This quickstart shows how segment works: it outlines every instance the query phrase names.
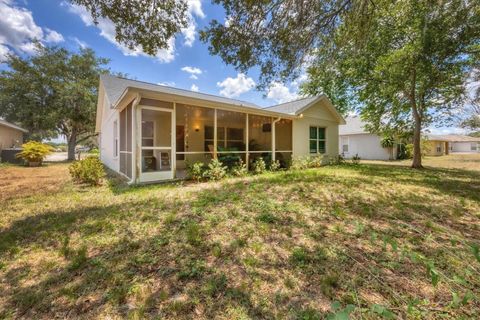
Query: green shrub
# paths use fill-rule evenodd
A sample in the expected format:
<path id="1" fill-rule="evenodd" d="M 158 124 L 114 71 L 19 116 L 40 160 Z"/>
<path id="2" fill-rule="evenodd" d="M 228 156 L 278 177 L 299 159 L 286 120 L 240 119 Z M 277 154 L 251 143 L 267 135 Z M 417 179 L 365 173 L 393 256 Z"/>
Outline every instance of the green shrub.
<path id="1" fill-rule="evenodd" d="M 345 163 L 345 160 L 343 156 L 341 155 L 336 155 L 338 156 L 334 156 L 330 157 L 329 162 L 330 165 L 341 165 Z"/>
<path id="2" fill-rule="evenodd" d="M 187 164 L 187 178 L 190 179 L 194 180 L 198 182 L 204 177 L 205 169 L 205 164 L 202 162 L 196 162 L 192 164 Z"/>
<path id="3" fill-rule="evenodd" d="M 297 157 L 292 160 L 291 164 L 290 169 L 295 170 L 300 170 L 307 169 L 309 166 L 309 158 L 308 156 L 304 156 L 302 157 Z"/>
<path id="4" fill-rule="evenodd" d="M 237 163 L 233 166 L 230 172 L 233 176 L 240 177 L 246 176 L 248 173 L 247 167 L 245 163 L 243 163 L 242 159 L 239 159 Z"/>
<path id="5" fill-rule="evenodd" d="M 278 171 L 280 169 L 281 165 L 280 161 L 278 160 L 274 160 L 276 161 L 272 161 L 270 164 L 269 170 L 272 171 Z"/>
<path id="6" fill-rule="evenodd" d="M 301 170 L 309 168 L 317 168 L 322 166 L 323 159 L 323 155 L 316 155 L 312 156 L 308 156 L 298 157 L 293 159 L 290 168 L 294 170 Z"/>
<path id="7" fill-rule="evenodd" d="M 204 171 L 203 176 L 206 179 L 215 181 L 223 179 L 226 176 L 227 172 L 227 167 L 222 164 L 218 159 L 212 159 L 208 165 L 207 169 Z"/>
<path id="8" fill-rule="evenodd" d="M 308 157 L 308 167 L 311 168 L 317 168 L 322 166 L 323 156 L 321 155 L 314 155 L 316 156 L 312 156 Z"/>
<path id="9" fill-rule="evenodd" d="M 42 163 L 43 159 L 49 154 L 53 152 L 54 148 L 49 145 L 45 144 L 35 141 L 30 141 L 22 145 L 22 151 L 16 155 L 17 158 L 21 158 L 28 162 L 35 162 Z"/>
<path id="10" fill-rule="evenodd" d="M 261 157 L 259 157 L 253 162 L 252 167 L 254 174 L 261 174 L 265 172 L 266 170 L 266 164 L 263 158 Z"/>
<path id="11" fill-rule="evenodd" d="M 103 165 L 98 157 L 94 156 L 90 156 L 82 160 L 78 161 L 71 164 L 69 168 L 70 174 L 75 182 L 84 183 L 91 185 L 99 185 L 102 179 L 105 175 L 105 171 Z"/>
<path id="12" fill-rule="evenodd" d="M 352 160 L 352 164 L 357 165 L 359 164 L 361 159 L 359 155 L 357 154 L 356 154 L 352 157 L 351 162 Z"/>

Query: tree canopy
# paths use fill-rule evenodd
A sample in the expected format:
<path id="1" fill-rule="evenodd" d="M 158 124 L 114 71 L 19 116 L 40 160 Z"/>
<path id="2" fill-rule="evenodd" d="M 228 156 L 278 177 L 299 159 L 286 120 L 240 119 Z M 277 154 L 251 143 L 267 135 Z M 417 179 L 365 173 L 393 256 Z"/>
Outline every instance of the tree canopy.
<path id="1" fill-rule="evenodd" d="M 45 47 L 37 44 L 37 54 L 26 58 L 10 55 L 6 62 L 9 68 L 0 72 L 0 116 L 17 123 L 28 130 L 32 138 L 37 140 L 56 137 L 59 133 L 66 136 L 69 148 L 69 159 L 73 158 L 76 144 L 94 135 L 94 131 L 97 96 L 98 81 L 100 73 L 109 71 L 103 67 L 109 60 L 98 58 L 91 49 L 85 49 L 77 53 L 72 53 L 63 48 L 53 47 Z"/>
<path id="2" fill-rule="evenodd" d="M 144 52 L 151 55 L 155 55 L 158 51 L 169 47 L 168 41 L 184 28 L 188 26 L 188 15 L 187 13 L 188 5 L 186 0 L 137 0 L 133 1 L 115 0 L 70 0 L 71 3 L 83 6 L 90 12 L 95 23 L 97 23 L 99 18 L 106 18 L 112 21 L 115 26 L 116 40 L 130 49 L 140 46 Z"/>

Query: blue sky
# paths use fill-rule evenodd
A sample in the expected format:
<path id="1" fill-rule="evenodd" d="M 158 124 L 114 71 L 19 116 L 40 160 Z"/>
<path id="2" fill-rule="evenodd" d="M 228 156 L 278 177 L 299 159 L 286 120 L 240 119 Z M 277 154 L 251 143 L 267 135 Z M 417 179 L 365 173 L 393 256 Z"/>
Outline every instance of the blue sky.
<path id="1" fill-rule="evenodd" d="M 109 66 L 112 71 L 125 73 L 131 78 L 148 82 L 161 84 L 249 101 L 262 106 L 267 106 L 292 100 L 298 98 L 298 84 L 305 79 L 305 75 L 293 83 L 289 84 L 272 83 L 268 91 L 260 92 L 255 89 L 255 85 L 258 81 L 258 72 L 254 69 L 245 74 L 240 74 L 230 66 L 225 65 L 219 57 L 209 55 L 207 45 L 198 40 L 198 31 L 205 27 L 211 19 L 226 22 L 223 7 L 211 4 L 210 0 L 188 0 L 190 20 L 189 28 L 185 29 L 175 39 L 171 39 L 171 47 L 161 52 L 154 57 L 145 55 L 141 50 L 129 50 L 117 43 L 114 38 L 113 23 L 102 18 L 97 26 L 93 24 L 90 16 L 82 7 L 74 6 L 66 0 L 0 0 L 0 61 L 4 59 L 6 53 L 11 52 L 16 54 L 27 55 L 33 53 L 32 38 L 38 39 L 45 44 L 63 46 L 71 50 L 77 50 L 81 47 L 91 47 L 99 56 L 111 59 Z M 463 129 L 443 127 L 438 128 L 430 127 L 432 133 L 442 134 L 451 133 L 463 133 Z"/>
<path id="2" fill-rule="evenodd" d="M 109 66 L 113 71 L 125 73 L 132 78 L 153 83 L 157 83 L 250 101 L 262 106 L 267 106 L 297 98 L 298 85 L 285 86 L 277 83 L 273 85 L 269 91 L 260 92 L 255 89 L 259 73 L 252 69 L 245 75 L 240 74 L 230 66 L 225 65 L 219 57 L 209 55 L 207 45 L 198 40 L 198 31 L 207 25 L 212 18 L 224 22 L 225 16 L 222 7 L 213 4 L 209 1 L 189 0 L 189 13 L 191 17 L 189 28 L 185 30 L 172 42 L 171 49 L 159 53 L 157 57 L 148 56 L 139 50 L 133 52 L 115 42 L 111 21 L 103 20 L 95 27 L 88 13 L 81 7 L 72 6 L 69 1 L 51 0 L 0 0 L 0 12 L 2 17 L 9 17 L 0 23 L 0 58 L 7 50 L 20 54 L 31 54 L 31 38 L 36 38 L 47 44 L 55 44 L 76 51 L 82 46 L 91 47 L 99 56 L 111 59 Z"/>

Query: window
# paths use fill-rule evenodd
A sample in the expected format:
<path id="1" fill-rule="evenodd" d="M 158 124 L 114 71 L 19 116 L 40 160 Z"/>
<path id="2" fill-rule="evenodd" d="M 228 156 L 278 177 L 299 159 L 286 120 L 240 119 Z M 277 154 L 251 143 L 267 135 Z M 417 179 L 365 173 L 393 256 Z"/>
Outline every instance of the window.
<path id="1" fill-rule="evenodd" d="M 309 147 L 310 151 L 311 154 L 320 153 L 322 154 L 326 152 L 326 145 L 325 128 L 317 127 L 310 127 Z"/>
<path id="2" fill-rule="evenodd" d="M 442 151 L 441 143 L 437 143 L 437 148 L 436 146 L 437 153 L 443 152 Z"/>
<path id="3" fill-rule="evenodd" d="M 477 143 L 476 142 L 472 142 L 471 145 L 471 151 L 477 151 Z"/>
<path id="4" fill-rule="evenodd" d="M 119 153 L 119 147 L 118 130 L 118 124 L 116 120 L 115 120 L 113 124 L 113 129 L 114 145 L 113 154 L 114 152 L 114 157 L 118 157 Z"/>
<path id="5" fill-rule="evenodd" d="M 349 151 L 349 142 L 347 137 L 343 137 L 341 138 L 342 142 L 342 152 L 344 153 L 348 153 Z"/>

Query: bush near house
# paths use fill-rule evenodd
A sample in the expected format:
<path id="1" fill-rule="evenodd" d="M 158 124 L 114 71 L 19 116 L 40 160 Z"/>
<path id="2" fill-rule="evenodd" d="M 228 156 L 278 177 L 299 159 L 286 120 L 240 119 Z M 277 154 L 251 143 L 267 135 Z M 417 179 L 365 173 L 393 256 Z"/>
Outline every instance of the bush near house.
<path id="1" fill-rule="evenodd" d="M 16 155 L 17 158 L 21 158 L 26 161 L 30 166 L 36 164 L 41 165 L 45 157 L 53 152 L 55 150 L 50 145 L 35 141 L 30 141 L 23 144 L 22 147 L 22 151 Z"/>
<path id="2" fill-rule="evenodd" d="M 93 186 L 96 185 L 100 185 L 101 180 L 104 178 L 105 174 L 104 166 L 100 160 L 97 156 L 90 156 L 82 160 L 76 161 L 71 164 L 69 168 L 70 175 L 72 176 L 73 180 L 79 183 L 85 183 Z"/>

